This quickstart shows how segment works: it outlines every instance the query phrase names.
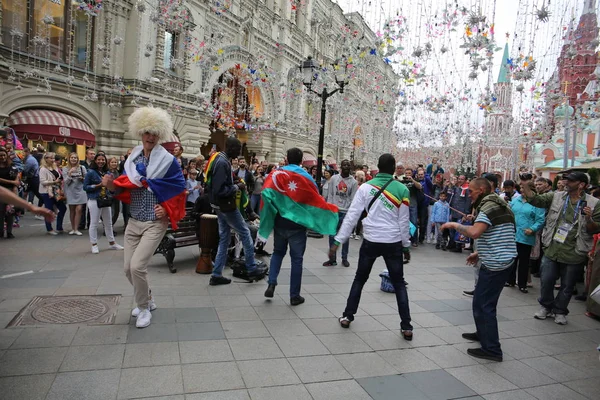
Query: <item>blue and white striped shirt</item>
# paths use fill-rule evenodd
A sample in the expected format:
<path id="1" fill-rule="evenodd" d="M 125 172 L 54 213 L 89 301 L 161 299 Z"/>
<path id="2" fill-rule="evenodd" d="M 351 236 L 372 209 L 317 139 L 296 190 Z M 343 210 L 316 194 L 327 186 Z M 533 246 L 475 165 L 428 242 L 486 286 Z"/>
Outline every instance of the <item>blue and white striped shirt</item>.
<path id="1" fill-rule="evenodd" d="M 490 270 L 502 270 L 511 266 L 513 261 L 517 256 L 515 232 L 515 226 L 511 223 L 506 223 L 494 226 L 490 220 L 484 212 L 480 211 L 474 223 L 481 222 L 490 226 L 476 241 L 476 248 L 482 263 Z"/>

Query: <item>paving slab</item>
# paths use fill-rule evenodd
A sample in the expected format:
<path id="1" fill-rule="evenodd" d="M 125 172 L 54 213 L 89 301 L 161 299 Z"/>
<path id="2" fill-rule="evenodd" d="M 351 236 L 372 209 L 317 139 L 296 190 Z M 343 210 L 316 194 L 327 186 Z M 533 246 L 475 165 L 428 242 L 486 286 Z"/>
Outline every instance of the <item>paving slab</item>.
<path id="1" fill-rule="evenodd" d="M 121 378 L 118 387 L 118 398 L 123 399 L 170 395 L 184 393 L 183 388 L 182 368 L 178 365 L 174 366 L 145 367 L 133 368 L 126 368 L 121 371 Z"/>
<path id="2" fill-rule="evenodd" d="M 302 384 L 298 385 L 280 386 L 248 389 L 252 400 L 279 400 L 283 399 L 306 400 L 312 400 L 312 397 L 306 388 Z"/>
<path id="3" fill-rule="evenodd" d="M 123 368 L 142 367 L 146 367 L 180 364 L 179 349 L 180 345 L 176 342 L 160 342 L 158 343 L 133 343 L 125 345 L 125 352 L 123 362 Z M 189 342 L 182 342 L 182 344 L 186 344 Z"/>
<path id="4" fill-rule="evenodd" d="M 370 400 L 373 398 L 354 380 L 350 380 L 346 381 L 340 381 L 326 382 L 307 384 L 306 387 L 310 393 L 314 400 Z"/>
<path id="5" fill-rule="evenodd" d="M 72 372 L 59 373 L 54 381 L 46 399 L 49 400 L 75 400 L 79 399 L 92 400 L 103 400 L 116 399 L 119 386 L 119 378 L 121 373 L 119 369 L 111 369 L 113 370 L 94 371 Z"/>
<path id="6" fill-rule="evenodd" d="M 122 366 L 125 349 L 125 344 L 116 344 L 112 345 L 102 345 L 76 346 L 70 347 L 59 370 L 60 372 L 92 370 L 111 369 L 118 369 Z"/>
<path id="7" fill-rule="evenodd" d="M 237 363 L 245 384 L 247 388 L 263 387 L 284 385 L 299 384 L 300 380 L 292 368 L 287 359 L 269 359 L 267 360 L 261 360 L 239 361 Z"/>
<path id="8" fill-rule="evenodd" d="M 8 377 L 4 377 L 0 378 L 0 392 L 4 400 L 44 400 L 55 379 L 55 374 L 43 374 L 41 375 L 32 375 Z"/>
<path id="9" fill-rule="evenodd" d="M 444 370 L 431 370 L 433 371 L 416 372 L 403 375 L 408 381 L 432 400 L 441 400 L 452 399 L 477 395 L 478 394 L 466 385 Z"/>
<path id="10" fill-rule="evenodd" d="M 334 356 L 313 356 L 311 357 L 302 357 L 290 358 L 289 361 L 298 376 L 303 383 L 308 383 L 350 379 L 351 376 L 340 362 Z"/>
<path id="11" fill-rule="evenodd" d="M 64 347 L 46 348 L 7 350 L 0 358 L 0 376 L 8 376 L 27 375 L 47 373 L 53 373 L 57 372 L 67 352 L 68 348 Z"/>

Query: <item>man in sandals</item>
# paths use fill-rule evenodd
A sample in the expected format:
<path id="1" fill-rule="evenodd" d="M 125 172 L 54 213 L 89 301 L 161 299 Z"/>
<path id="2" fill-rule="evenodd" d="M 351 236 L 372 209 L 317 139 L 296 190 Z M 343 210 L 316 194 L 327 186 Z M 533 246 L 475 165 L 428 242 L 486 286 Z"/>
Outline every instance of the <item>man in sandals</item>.
<path id="1" fill-rule="evenodd" d="M 383 154 L 379 159 L 378 166 L 379 172 L 376 177 L 360 186 L 350 206 L 342 224 L 329 251 L 329 256 L 332 260 L 339 246 L 347 240 L 364 210 L 368 212 L 367 216 L 362 220 L 363 226 L 363 241 L 360 251 L 357 271 L 349 295 L 345 311 L 339 320 L 342 327 L 348 328 L 353 320 L 358 308 L 362 290 L 364 285 L 367 281 L 375 260 L 380 256 L 384 258 L 395 292 L 401 323 L 401 330 L 403 337 L 407 340 L 412 340 L 412 328 L 409 307 L 409 302 L 403 272 L 403 260 L 410 260 L 409 205 L 409 192 L 406 186 L 393 178 L 396 162 L 392 154 Z"/>

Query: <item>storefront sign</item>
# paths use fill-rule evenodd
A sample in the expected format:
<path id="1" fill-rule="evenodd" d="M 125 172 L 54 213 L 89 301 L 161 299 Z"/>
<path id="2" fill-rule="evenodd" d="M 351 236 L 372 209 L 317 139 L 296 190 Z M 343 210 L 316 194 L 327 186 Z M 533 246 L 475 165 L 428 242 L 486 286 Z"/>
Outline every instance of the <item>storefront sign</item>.
<path id="1" fill-rule="evenodd" d="M 69 137 L 71 136 L 70 129 L 67 127 L 59 127 L 59 134 L 62 136 Z"/>

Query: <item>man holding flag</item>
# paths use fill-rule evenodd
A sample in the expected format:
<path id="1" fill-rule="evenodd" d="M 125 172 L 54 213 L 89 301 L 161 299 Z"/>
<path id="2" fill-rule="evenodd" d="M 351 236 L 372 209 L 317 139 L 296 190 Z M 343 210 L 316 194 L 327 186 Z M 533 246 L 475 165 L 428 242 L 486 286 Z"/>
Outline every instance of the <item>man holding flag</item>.
<path id="1" fill-rule="evenodd" d="M 116 190 L 116 198 L 126 203 L 130 203 L 130 216 L 125 233 L 124 267 L 127 278 L 133 286 L 135 299 L 137 306 L 132 312 L 132 316 L 137 317 L 136 326 L 142 328 L 149 326 L 152 318 L 151 311 L 157 308 L 151 297 L 149 287 L 147 265 L 164 236 L 170 220 L 173 229 L 177 229 L 177 222 L 185 216 L 186 185 L 181 168 L 174 156 L 157 143 L 167 140 L 173 130 L 173 124 L 170 115 L 163 109 L 151 107 L 143 107 L 134 111 L 128 119 L 129 130 L 132 136 L 141 136 L 142 145 L 135 147 L 125 162 L 123 174 L 115 180 L 107 173 L 103 179 L 103 184 L 111 190 Z"/>
<path id="2" fill-rule="evenodd" d="M 303 152 L 297 148 L 292 148 L 287 151 L 288 165 L 273 171 L 265 180 L 262 192 L 262 204 L 258 242 L 265 242 L 272 231 L 274 231 L 274 248 L 271 260 L 268 283 L 268 287 L 265 293 L 265 297 L 272 298 L 277 284 L 277 278 L 280 271 L 282 262 L 289 244 L 291 261 L 290 294 L 290 304 L 294 306 L 302 304 L 305 300 L 300 294 L 302 276 L 303 258 L 306 246 L 307 234 L 307 229 L 323 234 L 334 235 L 337 229 L 338 221 L 338 207 L 325 201 L 319 194 L 316 183 L 312 178 L 300 165 L 303 158 Z"/>

